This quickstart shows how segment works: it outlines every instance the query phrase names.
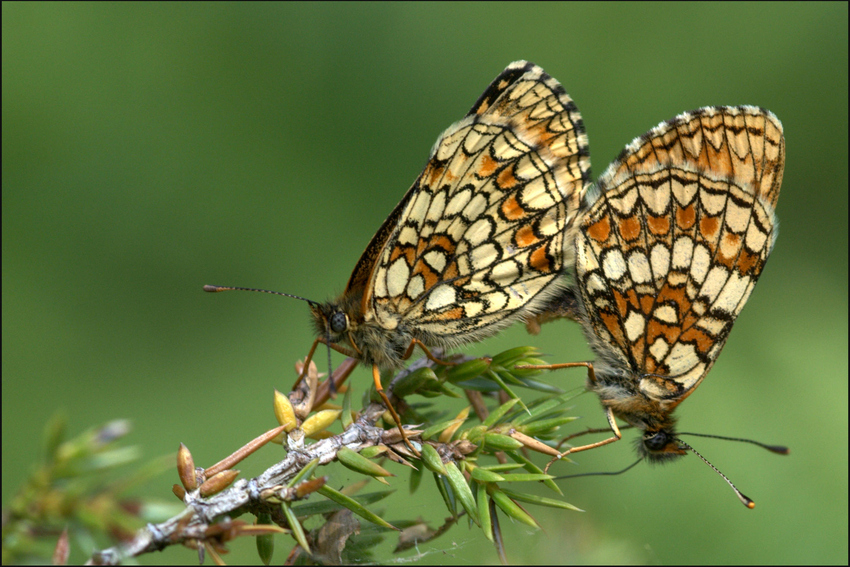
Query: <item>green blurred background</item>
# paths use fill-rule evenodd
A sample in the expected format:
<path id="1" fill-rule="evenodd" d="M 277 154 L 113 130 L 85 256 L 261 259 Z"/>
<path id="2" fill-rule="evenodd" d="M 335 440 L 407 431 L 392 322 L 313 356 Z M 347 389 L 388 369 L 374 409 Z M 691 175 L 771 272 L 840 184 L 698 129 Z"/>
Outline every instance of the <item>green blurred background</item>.
<path id="1" fill-rule="evenodd" d="M 204 466 L 272 425 L 271 388 L 286 389 L 293 381 L 292 363 L 306 352 L 313 337 L 303 302 L 254 294 L 204 295 L 204 283 L 265 287 L 323 300 L 341 291 L 362 249 L 422 168 L 437 135 L 466 112 L 490 81 L 510 62 L 522 58 L 536 62 L 564 85 L 581 110 L 589 134 L 594 171 L 598 175 L 625 144 L 659 122 L 703 105 L 756 104 L 770 109 L 785 123 L 787 162 L 780 204 L 781 234 L 769 265 L 711 375 L 679 411 L 683 430 L 748 437 L 792 447 L 789 458 L 722 441 L 693 439 L 693 444 L 758 504 L 747 511 L 715 473 L 693 456 L 666 467 L 640 466 L 622 476 L 561 481 L 567 499 L 587 513 L 532 509 L 547 530 L 538 533 L 504 521 L 509 558 L 515 563 L 847 563 L 848 4 L 457 4 L 2 4 L 3 296 L 2 494 L 4 506 L 38 457 L 42 425 L 59 407 L 68 410 L 74 432 L 119 416 L 135 421 L 133 440 L 151 457 L 174 451 L 182 440 Z M 491 354 L 512 346 L 534 344 L 558 361 L 592 358 L 577 325 L 559 321 L 532 339 L 519 326 L 468 350 Z M 479 531 L 456 527 L 442 539 L 420 546 L 421 563 L 496 563 L 497 557 Z M 446 514 L 431 484 L 408 498 L 406 472 L 399 471 L 387 519 L 422 517 L 438 524 Z M 629 431 L 626 441 L 576 456 L 577 465 L 560 465 L 559 473 L 618 470 L 634 460 Z M 582 428 L 605 423 L 594 397 L 584 395 L 576 406 Z M 141 562 L 195 562 L 191 551 L 175 547 Z M 258 562 L 252 541 L 237 541 L 228 560 Z M 281 456 L 267 448 L 241 469 L 256 474 Z M 169 499 L 173 473 L 140 491 Z M 565 388 L 582 384 L 582 372 L 562 372 L 549 378 Z M 341 485 L 349 476 L 333 468 L 332 485 Z M 354 384 L 368 386 L 368 372 L 358 370 Z M 375 556 L 392 561 L 389 542 Z M 277 560 L 282 561 L 290 543 L 281 539 Z"/>

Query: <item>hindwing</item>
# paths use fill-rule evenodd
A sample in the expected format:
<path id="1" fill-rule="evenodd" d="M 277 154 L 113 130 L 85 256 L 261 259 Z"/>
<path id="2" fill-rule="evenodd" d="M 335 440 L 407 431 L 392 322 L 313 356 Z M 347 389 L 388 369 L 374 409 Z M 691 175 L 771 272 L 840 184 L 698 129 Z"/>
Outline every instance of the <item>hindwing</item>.
<path id="1" fill-rule="evenodd" d="M 495 79 L 464 119 L 447 129 L 434 145 L 426 167 L 364 253 L 348 286 L 363 285 L 362 308 L 364 319 L 374 321 L 387 330 L 402 324 L 449 344 L 481 338 L 514 321 L 516 317 L 536 307 L 558 288 L 566 255 L 573 249 L 570 229 L 578 212 L 581 193 L 589 176 L 587 140 L 579 112 L 560 84 L 531 63 L 515 62 Z"/>
<path id="2" fill-rule="evenodd" d="M 685 113 L 635 140 L 600 178 L 594 202 L 581 218 L 576 239 L 576 275 L 586 314 L 585 324 L 597 339 L 593 345 L 639 380 L 639 390 L 653 399 L 681 399 L 700 383 L 716 359 L 763 268 L 777 236 L 777 223 L 774 212 L 784 165 L 784 142 L 780 123 L 771 113 L 750 107 L 716 107 Z"/>

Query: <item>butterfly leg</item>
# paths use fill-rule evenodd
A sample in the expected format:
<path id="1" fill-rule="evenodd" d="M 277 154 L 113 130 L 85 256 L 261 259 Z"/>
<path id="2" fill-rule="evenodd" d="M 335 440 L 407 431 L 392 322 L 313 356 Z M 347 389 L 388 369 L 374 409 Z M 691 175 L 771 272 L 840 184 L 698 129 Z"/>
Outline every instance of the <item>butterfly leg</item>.
<path id="1" fill-rule="evenodd" d="M 412 451 L 414 455 L 419 456 L 420 454 L 409 440 L 402 426 L 401 420 L 393 406 L 386 395 L 382 386 L 379 369 L 376 365 L 372 366 L 373 379 L 378 393 L 381 397 L 385 405 L 390 412 L 395 422 L 405 444 Z"/>
<path id="2" fill-rule="evenodd" d="M 569 454 L 584 451 L 605 445 L 622 439 L 622 434 L 616 422 L 613 412 L 610 408 L 605 408 L 606 414 L 610 429 L 614 435 L 607 439 L 597 442 L 577 447 L 571 448 L 561 453 L 547 465 L 546 470 L 554 462 Z M 519 365 L 514 368 L 521 369 L 554 370 L 565 368 L 587 367 L 589 380 L 594 383 L 597 382 L 592 362 L 573 362 L 548 365 Z"/>
<path id="3" fill-rule="evenodd" d="M 611 431 L 610 426 L 603 428 L 588 428 L 583 431 L 575 433 L 563 438 L 559 443 L 559 446 L 575 438 L 589 434 L 605 433 Z M 635 428 L 631 425 L 625 425 L 620 427 L 619 426 L 620 431 L 627 429 Z"/>
<path id="4" fill-rule="evenodd" d="M 622 438 L 622 434 L 616 422 L 613 412 L 610 408 L 605 408 L 606 416 L 611 430 L 614 434 L 614 436 L 604 440 L 578 447 L 574 447 L 567 450 L 560 454 L 559 459 L 568 454 L 579 452 L 598 447 L 620 440 Z"/>
<path id="5" fill-rule="evenodd" d="M 444 361 L 436 358 L 427 347 L 427 346 L 417 339 L 412 339 L 407 349 L 402 358 L 403 360 L 407 360 L 411 355 L 417 344 L 425 354 L 428 359 L 437 364 L 444 366 L 455 366 L 459 363 Z"/>
<path id="6" fill-rule="evenodd" d="M 586 367 L 590 376 L 591 381 L 596 382 L 595 373 L 592 363 L 588 362 L 572 362 L 570 363 L 563 363 L 547 365 L 518 365 L 514 368 L 520 369 L 543 370 L 556 370 L 565 368 Z"/>
<path id="7" fill-rule="evenodd" d="M 293 390 L 297 387 L 306 376 L 311 362 L 318 344 L 321 343 L 328 345 L 330 349 L 332 349 L 350 358 L 358 360 L 362 359 L 358 354 L 350 350 L 335 344 L 328 344 L 323 337 L 318 337 L 314 342 L 305 360 L 302 371 L 293 386 Z M 332 374 L 328 378 L 328 386 L 332 396 L 335 397 L 336 392 Z M 332 370 L 329 368 L 329 372 Z"/>
<path id="8" fill-rule="evenodd" d="M 562 452 L 548 463 L 544 469 L 544 473 L 548 472 L 549 467 L 557 461 L 570 454 L 600 447 L 619 440 L 622 438 L 622 434 L 616 422 L 613 412 L 610 408 L 605 408 L 606 415 L 610 429 L 615 435 L 605 440 L 577 447 L 574 447 Z"/>

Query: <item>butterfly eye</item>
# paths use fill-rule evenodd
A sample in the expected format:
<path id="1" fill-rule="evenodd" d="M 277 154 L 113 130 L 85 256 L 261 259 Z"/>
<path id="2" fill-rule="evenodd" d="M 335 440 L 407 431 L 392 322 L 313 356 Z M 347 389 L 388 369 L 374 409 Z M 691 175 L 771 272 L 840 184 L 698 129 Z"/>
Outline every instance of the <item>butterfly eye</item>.
<path id="1" fill-rule="evenodd" d="M 330 318 L 330 328 L 332 332 L 337 333 L 341 333 L 345 331 L 348 327 L 348 319 L 347 315 L 341 312 L 335 312 Z"/>
<path id="2" fill-rule="evenodd" d="M 659 432 L 649 435 L 644 436 L 643 441 L 646 448 L 651 451 L 660 451 L 665 448 L 669 441 L 669 437 L 667 433 L 663 431 L 659 431 Z"/>

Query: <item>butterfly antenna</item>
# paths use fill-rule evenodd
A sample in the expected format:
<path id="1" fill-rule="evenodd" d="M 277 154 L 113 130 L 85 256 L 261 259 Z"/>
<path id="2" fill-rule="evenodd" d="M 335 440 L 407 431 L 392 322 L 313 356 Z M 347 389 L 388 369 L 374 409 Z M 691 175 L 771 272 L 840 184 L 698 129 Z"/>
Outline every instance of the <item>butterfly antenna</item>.
<path id="1" fill-rule="evenodd" d="M 774 453 L 779 454 L 786 455 L 790 454 L 790 449 L 785 446 L 765 444 L 754 440 L 741 438 L 736 438 L 723 436 L 695 433 L 680 433 L 677 435 L 689 435 L 707 438 L 711 438 L 752 444 L 768 450 Z"/>
<path id="2" fill-rule="evenodd" d="M 206 285 L 202 288 L 206 292 L 215 293 L 224 291 L 235 290 L 249 291 L 265 293 L 279 295 L 293 298 L 307 302 L 310 306 L 318 306 L 318 303 L 302 297 L 291 294 L 263 289 L 240 287 Z"/>
<path id="3" fill-rule="evenodd" d="M 692 447 L 679 439 L 677 440 L 681 445 L 695 454 L 706 464 L 722 477 L 733 490 L 740 500 L 747 508 L 752 509 L 756 506 L 753 501 L 738 490 L 728 477 L 727 477 L 718 469 L 697 451 Z"/>
<path id="4" fill-rule="evenodd" d="M 250 291 L 279 295 L 293 298 L 307 302 L 312 307 L 316 307 L 320 306 L 317 302 L 298 296 L 291 294 L 263 289 L 240 287 L 226 286 L 204 285 L 203 290 L 207 292 L 214 293 L 233 290 Z M 328 361 L 329 377 L 333 374 L 331 355 L 330 340 L 330 336 L 328 331 L 326 331 L 326 340 Z M 335 384 L 331 378 L 329 385 L 332 399 L 336 393 Z"/>
<path id="5" fill-rule="evenodd" d="M 584 473 L 570 475 L 558 476 L 553 480 L 564 479 L 581 477 L 594 476 L 613 476 L 621 474 L 626 472 L 631 469 L 644 460 L 642 457 L 635 462 L 623 469 L 619 471 L 613 472 L 606 472 Z"/>

